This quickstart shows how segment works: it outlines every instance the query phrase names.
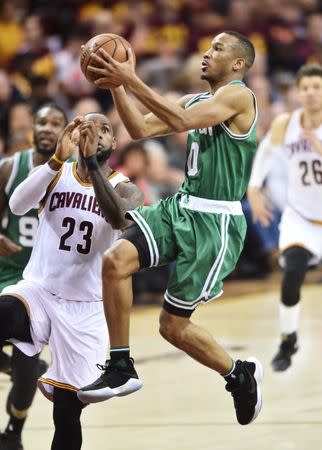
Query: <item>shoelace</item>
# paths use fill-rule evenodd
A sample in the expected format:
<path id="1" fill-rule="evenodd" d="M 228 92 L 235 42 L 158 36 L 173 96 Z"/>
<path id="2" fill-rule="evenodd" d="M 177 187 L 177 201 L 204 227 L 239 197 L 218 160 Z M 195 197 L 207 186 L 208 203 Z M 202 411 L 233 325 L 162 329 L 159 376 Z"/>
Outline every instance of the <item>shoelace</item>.
<path id="1" fill-rule="evenodd" d="M 97 363 L 96 366 L 99 370 L 104 371 L 105 371 L 109 368 L 111 368 L 118 367 L 114 364 L 113 364 L 111 360 L 106 360 L 106 364 L 102 365 Z M 131 357 L 129 358 L 133 365 L 134 362 L 134 359 Z"/>

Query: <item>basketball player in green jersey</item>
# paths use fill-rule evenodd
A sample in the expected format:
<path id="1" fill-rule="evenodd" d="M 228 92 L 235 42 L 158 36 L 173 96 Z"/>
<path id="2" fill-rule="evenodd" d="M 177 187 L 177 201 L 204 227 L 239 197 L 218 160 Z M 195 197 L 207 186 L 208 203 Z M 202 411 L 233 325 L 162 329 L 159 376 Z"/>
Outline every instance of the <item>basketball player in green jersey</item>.
<path id="1" fill-rule="evenodd" d="M 3 219 L 3 227 L 0 236 L 0 292 L 7 286 L 15 284 L 22 279 L 22 273 L 30 257 L 38 224 L 37 209 L 30 210 L 23 216 L 17 216 L 10 212 L 8 205 L 11 195 L 15 189 L 28 175 L 33 168 L 47 162 L 54 153 L 58 137 L 68 121 L 62 108 L 52 104 L 47 104 L 37 110 L 34 120 L 34 148 L 23 151 L 2 160 L 0 166 L 0 215 Z M 17 450 L 22 449 L 21 434 L 26 417 L 36 391 L 36 382 L 41 369 L 38 358 L 29 358 L 14 346 L 11 360 L 5 352 L 0 353 L 0 364 L 3 368 L 11 371 L 13 385 L 8 397 L 7 406 L 7 411 L 9 415 L 9 422 L 4 433 L 0 434 L 0 450 Z M 45 366 L 41 372 L 45 371 Z"/>
<path id="2" fill-rule="evenodd" d="M 164 338 L 199 362 L 222 375 L 227 382 L 226 388 L 233 395 L 238 423 L 245 425 L 253 421 L 260 412 L 262 401 L 259 385 L 263 376 L 262 366 L 256 358 L 234 361 L 207 331 L 192 323 L 190 317 L 197 306 L 219 297 L 222 292 L 222 280 L 234 269 L 243 246 L 246 226 L 240 203 L 246 189 L 256 148 L 256 129 L 257 109 L 254 94 L 242 83 L 242 78 L 253 63 L 255 55 L 254 48 L 249 40 L 238 33 L 228 31 L 217 35 L 203 58 L 201 66 L 201 78 L 208 81 L 211 90 L 202 94 L 185 96 L 177 104 L 169 101 L 152 90 L 139 79 L 134 70 L 134 60 L 130 49 L 126 63 L 119 63 L 103 50 L 92 56 L 96 67 L 89 68 L 100 77 L 95 83 L 102 86 L 108 81 L 120 86 L 112 91 L 115 104 L 121 118 L 132 137 L 136 139 L 185 131 L 189 131 L 187 146 L 186 177 L 177 194 L 150 207 L 140 207 L 126 215 L 135 222 L 125 230 L 119 241 L 105 254 L 103 264 L 103 294 L 111 344 L 110 359 L 100 379 L 78 391 L 79 398 L 85 402 L 96 402 L 116 396 L 126 395 L 137 390 L 142 386 L 129 355 L 129 316 L 132 303 L 131 275 L 139 269 L 177 261 L 168 285 L 160 318 L 160 333 Z M 98 201 L 106 206 L 111 197 L 94 155 L 88 155 L 87 162 Z M 139 112 L 127 95 L 123 86 L 127 87 L 152 113 L 144 116 Z"/>

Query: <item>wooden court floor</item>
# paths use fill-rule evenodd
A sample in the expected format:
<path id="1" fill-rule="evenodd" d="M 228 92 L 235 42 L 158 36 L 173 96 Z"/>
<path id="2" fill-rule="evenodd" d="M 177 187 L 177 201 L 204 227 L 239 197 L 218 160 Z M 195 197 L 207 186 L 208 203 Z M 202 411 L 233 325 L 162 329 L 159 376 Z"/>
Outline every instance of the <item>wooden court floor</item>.
<path id="1" fill-rule="evenodd" d="M 294 364 L 291 369 L 283 373 L 274 373 L 270 368 L 270 360 L 278 345 L 278 285 L 273 286 L 263 294 L 255 293 L 231 297 L 227 296 L 199 309 L 195 314 L 194 321 L 208 328 L 222 345 L 236 358 L 244 358 L 255 354 L 262 362 L 265 369 L 265 376 L 262 388 L 264 399 L 263 409 L 259 417 L 253 424 L 243 427 L 236 424 L 231 396 L 224 390 L 224 382 L 220 377 L 170 346 L 158 334 L 158 319 L 159 307 L 135 308 L 132 317 L 132 352 L 136 359 L 136 366 L 145 386 L 138 392 L 128 397 L 112 399 L 107 402 L 87 407 L 83 414 L 83 450 L 293 450 L 322 449 L 322 284 L 317 283 L 304 286 L 300 342 L 300 350 L 294 358 Z M 49 450 L 52 435 L 51 404 L 38 392 L 26 426 L 24 437 L 25 450 Z M 9 384 L 6 376 L 0 375 L 0 399 L 2 410 L 0 417 L 0 429 L 4 426 L 7 419 L 3 409 Z M 45 351 L 44 357 L 49 360 L 49 354 Z"/>

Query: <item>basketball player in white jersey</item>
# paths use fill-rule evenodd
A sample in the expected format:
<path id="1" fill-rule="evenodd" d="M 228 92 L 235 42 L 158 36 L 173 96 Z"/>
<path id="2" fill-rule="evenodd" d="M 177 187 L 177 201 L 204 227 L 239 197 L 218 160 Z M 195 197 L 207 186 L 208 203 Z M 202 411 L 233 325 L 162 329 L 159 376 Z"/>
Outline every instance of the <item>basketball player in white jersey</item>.
<path id="1" fill-rule="evenodd" d="M 80 450 L 82 442 L 80 418 L 83 405 L 77 397 L 76 390 L 98 374 L 97 362 L 105 359 L 107 331 L 102 302 L 101 267 L 103 253 L 118 237 L 126 224 L 124 212 L 141 204 L 143 195 L 125 176 L 112 170 L 106 163 L 116 144 L 109 120 L 104 115 L 93 113 L 72 121 L 60 136 L 55 153 L 48 163 L 38 168 L 16 189 L 8 203 L 15 214 L 22 214 L 39 204 L 39 226 L 30 260 L 23 274 L 23 280 L 15 285 L 9 286 L 3 291 L 0 306 L 0 342 L 9 339 L 22 351 L 29 356 L 39 353 L 45 344 L 49 344 L 52 360 L 49 369 L 39 380 L 40 390 L 55 404 L 53 413 L 55 429 L 51 450 Z M 102 175 L 108 180 L 104 215 L 98 204 L 86 167 L 86 154 L 95 151 Z M 73 152 L 72 135 L 76 130 L 80 134 L 78 163 L 65 163 Z"/>
<path id="2" fill-rule="evenodd" d="M 280 227 L 279 245 L 281 256 L 280 260 L 283 268 L 283 276 L 281 289 L 280 312 L 281 342 L 277 353 L 271 362 L 274 371 L 285 371 L 291 364 L 291 357 L 298 349 L 297 338 L 300 314 L 300 291 L 307 271 L 310 265 L 315 265 L 321 261 L 322 257 L 322 66 L 308 64 L 301 67 L 297 76 L 297 83 L 301 107 L 292 113 L 283 114 L 277 117 L 272 124 L 269 134 L 268 144 L 260 146 L 254 162 L 248 190 L 248 198 L 252 209 L 254 221 L 259 221 L 262 225 L 267 226 L 272 218 L 268 200 L 261 191 L 265 179 L 271 168 L 275 154 L 282 152 L 286 158 L 287 170 L 287 204 L 283 212 Z"/>

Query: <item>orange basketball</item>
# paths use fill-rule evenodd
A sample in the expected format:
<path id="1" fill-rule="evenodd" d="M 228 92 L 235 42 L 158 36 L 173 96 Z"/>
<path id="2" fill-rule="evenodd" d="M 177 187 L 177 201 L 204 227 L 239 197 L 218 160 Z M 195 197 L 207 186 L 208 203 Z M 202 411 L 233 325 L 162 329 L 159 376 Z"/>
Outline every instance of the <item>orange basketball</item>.
<path id="1" fill-rule="evenodd" d="M 115 59 L 120 62 L 125 62 L 128 58 L 127 53 L 127 49 L 131 47 L 128 41 L 121 36 L 115 34 L 105 33 L 93 37 L 83 46 L 80 58 L 80 63 L 81 69 L 88 81 L 92 83 L 103 76 L 87 70 L 88 65 L 96 66 L 95 61 L 91 57 L 92 53 L 97 53 L 98 50 L 102 48 Z M 117 84 L 107 82 L 98 87 L 108 89 L 117 87 Z"/>

